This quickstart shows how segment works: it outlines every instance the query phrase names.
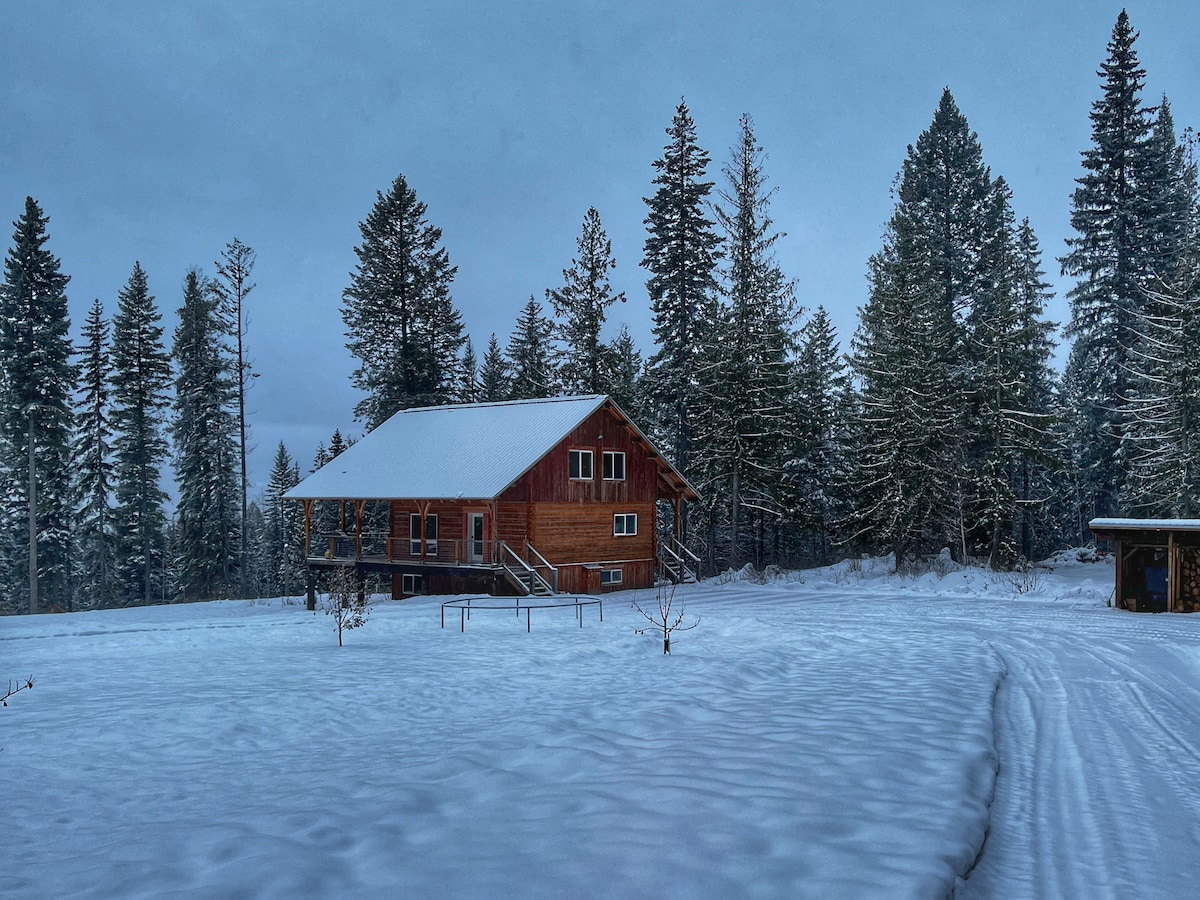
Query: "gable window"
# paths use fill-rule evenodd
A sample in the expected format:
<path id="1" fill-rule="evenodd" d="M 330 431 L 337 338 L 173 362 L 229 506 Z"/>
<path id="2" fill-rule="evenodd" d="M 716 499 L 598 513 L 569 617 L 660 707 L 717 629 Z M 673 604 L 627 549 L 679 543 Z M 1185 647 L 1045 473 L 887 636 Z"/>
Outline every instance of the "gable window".
<path id="1" fill-rule="evenodd" d="M 603 569 L 601 572 L 601 585 L 611 585 L 623 583 L 623 569 Z"/>
<path id="2" fill-rule="evenodd" d="M 438 515 L 427 515 L 425 519 L 425 540 L 427 556 L 436 556 L 438 549 L 437 541 L 438 531 Z M 420 514 L 410 514 L 410 556 L 421 556 L 421 519 Z"/>
<path id="3" fill-rule="evenodd" d="M 569 479 L 574 480 L 593 480 L 593 450 L 569 450 Z"/>
<path id="4" fill-rule="evenodd" d="M 625 453 L 614 451 L 604 451 L 603 456 L 603 479 L 610 481 L 621 481 L 625 480 Z"/>
<path id="5" fill-rule="evenodd" d="M 405 595 L 416 595 L 422 593 L 423 587 L 423 579 L 421 575 L 411 574 L 402 574 L 402 593 Z"/>
<path id="6" fill-rule="evenodd" d="M 614 514 L 614 521 L 613 532 L 614 536 L 633 536 L 637 534 L 637 513 Z"/>

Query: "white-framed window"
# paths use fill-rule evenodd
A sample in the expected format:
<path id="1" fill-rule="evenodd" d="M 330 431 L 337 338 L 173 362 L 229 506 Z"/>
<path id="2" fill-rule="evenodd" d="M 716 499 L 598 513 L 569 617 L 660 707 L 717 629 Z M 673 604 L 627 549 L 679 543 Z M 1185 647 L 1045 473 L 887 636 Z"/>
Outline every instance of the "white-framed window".
<path id="1" fill-rule="evenodd" d="M 637 534 L 637 513 L 620 513 L 614 515 L 614 519 L 613 532 L 614 536 L 632 536 Z"/>
<path id="2" fill-rule="evenodd" d="M 601 569 L 601 585 L 607 585 L 619 584 L 623 583 L 623 569 Z"/>
<path id="3" fill-rule="evenodd" d="M 402 593 L 405 595 L 414 595 L 421 594 L 423 590 L 423 577 L 418 574 L 402 574 Z"/>
<path id="4" fill-rule="evenodd" d="M 593 480 L 593 450 L 569 450 L 569 479 L 574 480 Z"/>
<path id="5" fill-rule="evenodd" d="M 425 520 L 425 539 L 427 556 L 436 556 L 438 549 L 437 543 L 438 529 L 438 515 L 426 515 Z M 410 556 L 421 556 L 421 518 L 419 514 L 412 513 L 410 517 Z"/>
<path id="6" fill-rule="evenodd" d="M 603 456 L 603 480 L 610 481 L 621 481 L 625 480 L 625 453 L 618 451 L 604 451 Z"/>

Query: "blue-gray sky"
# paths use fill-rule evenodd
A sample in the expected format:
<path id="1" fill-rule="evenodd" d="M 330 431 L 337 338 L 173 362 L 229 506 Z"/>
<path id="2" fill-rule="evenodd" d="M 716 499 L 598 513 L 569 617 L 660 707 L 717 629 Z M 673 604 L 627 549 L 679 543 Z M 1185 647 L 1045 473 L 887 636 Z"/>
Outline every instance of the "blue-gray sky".
<path id="1" fill-rule="evenodd" d="M 1089 104 L 1100 95 L 1098 68 L 1121 4 L 1078 0 L 1001 2 L 625 2 L 287 2 L 118 0 L 108 3 L 7 0 L 0 18 L 0 217 L 5 247 L 28 194 L 51 216 L 49 248 L 63 261 L 75 329 L 94 297 L 112 314 L 135 259 L 145 267 L 170 333 L 187 268 L 211 265 L 234 235 L 258 251 L 248 344 L 258 376 L 251 394 L 252 479 L 260 490 L 281 438 L 307 471 L 315 446 L 335 429 L 358 433 L 340 310 L 363 220 L 379 192 L 402 172 L 425 204 L 459 272 L 452 292 L 480 354 L 493 331 L 505 342 L 524 301 L 560 284 L 588 206 L 597 206 L 616 253 L 615 286 L 629 297 L 610 319 L 628 324 L 643 353 L 650 349 L 650 319 L 642 269 L 644 202 L 675 106 L 685 96 L 718 178 L 743 112 L 752 114 L 776 193 L 771 211 L 784 237 L 777 252 L 805 307 L 826 305 L 847 342 L 866 292 L 865 270 L 891 209 L 890 189 L 908 146 L 926 128 L 947 85 L 980 138 L 988 165 L 1012 184 L 1017 215 L 1030 217 L 1061 295 L 1057 262 L 1069 232 L 1069 199 L 1090 134 Z M 1200 124 L 1200 3 L 1128 2 L 1147 79 L 1146 101 L 1168 94 L 1179 128 Z M 1049 312 L 1060 322 L 1067 314 L 1061 296 Z"/>

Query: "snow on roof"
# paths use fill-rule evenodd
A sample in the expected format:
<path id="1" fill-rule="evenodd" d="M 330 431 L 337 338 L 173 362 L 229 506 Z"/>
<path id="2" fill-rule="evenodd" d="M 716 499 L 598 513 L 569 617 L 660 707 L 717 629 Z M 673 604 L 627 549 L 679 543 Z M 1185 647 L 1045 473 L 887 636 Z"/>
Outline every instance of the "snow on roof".
<path id="1" fill-rule="evenodd" d="M 560 440 L 606 402 L 605 395 L 581 396 L 409 409 L 398 412 L 287 493 L 286 499 L 494 499 L 552 449 Z"/>
<path id="2" fill-rule="evenodd" d="M 1200 531 L 1200 519 L 1164 519 L 1112 518 L 1095 518 L 1089 522 L 1089 529 L 1095 532 L 1126 530 L 1159 530 L 1182 531 Z"/>

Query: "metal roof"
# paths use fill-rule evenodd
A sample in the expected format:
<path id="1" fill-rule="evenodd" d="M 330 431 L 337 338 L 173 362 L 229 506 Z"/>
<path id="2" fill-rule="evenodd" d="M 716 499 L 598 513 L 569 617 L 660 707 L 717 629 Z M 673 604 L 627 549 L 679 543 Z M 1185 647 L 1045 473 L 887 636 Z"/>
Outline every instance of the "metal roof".
<path id="1" fill-rule="evenodd" d="M 1094 518 L 1089 523 L 1089 529 L 1096 532 L 1140 530 L 1183 531 L 1200 531 L 1200 519 L 1148 519 L 1126 518 Z"/>
<path id="2" fill-rule="evenodd" d="M 610 401 L 604 394 L 410 409 L 398 412 L 287 493 L 284 498 L 297 500 L 368 499 L 486 500 L 496 498 L 539 461 L 586 418 Z M 663 460 L 659 463 L 692 494 L 692 488 Z M 613 403 L 612 409 L 628 421 Z"/>

